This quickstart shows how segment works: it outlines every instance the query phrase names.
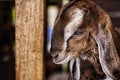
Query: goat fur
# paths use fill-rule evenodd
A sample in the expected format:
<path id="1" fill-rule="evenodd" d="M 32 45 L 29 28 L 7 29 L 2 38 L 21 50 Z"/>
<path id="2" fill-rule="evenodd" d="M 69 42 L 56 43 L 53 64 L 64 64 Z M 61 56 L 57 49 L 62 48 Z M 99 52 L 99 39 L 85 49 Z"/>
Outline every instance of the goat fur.
<path id="1" fill-rule="evenodd" d="M 53 32 L 52 34 L 51 51 L 50 51 L 54 61 L 57 64 L 62 64 L 68 62 L 69 62 L 70 71 L 70 75 L 69 80 L 119 80 L 120 78 L 120 48 L 120 35 L 114 28 L 112 24 L 112 22 L 108 14 L 95 3 L 91 0 L 74 0 L 72 1 L 61 8 L 59 13 L 55 21 Z M 65 28 L 68 27 L 67 29 Z"/>

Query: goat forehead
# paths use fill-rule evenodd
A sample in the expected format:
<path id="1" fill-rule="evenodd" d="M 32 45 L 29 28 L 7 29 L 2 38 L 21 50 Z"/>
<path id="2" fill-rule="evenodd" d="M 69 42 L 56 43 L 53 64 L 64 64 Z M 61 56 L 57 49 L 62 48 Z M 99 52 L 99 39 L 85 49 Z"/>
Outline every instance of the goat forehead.
<path id="1" fill-rule="evenodd" d="M 80 25 L 81 26 L 83 19 L 84 15 L 84 11 L 77 8 L 73 10 L 70 14 L 72 19 L 70 21 L 65 27 L 64 32 L 64 41 L 66 42 L 72 35 L 77 29 Z"/>
<path id="2" fill-rule="evenodd" d="M 57 44 L 59 44 L 56 42 L 62 42 L 61 45 L 62 48 L 65 49 L 66 49 L 67 45 L 66 41 L 67 43 L 67 41 L 77 29 L 80 25 L 81 26 L 83 19 L 84 15 L 84 11 L 79 9 L 80 8 L 76 8 L 72 9 L 72 11 L 70 11 L 68 16 L 70 20 L 66 20 L 68 21 L 64 24 L 64 23 L 59 24 L 61 23 L 57 23 L 60 22 L 64 21 L 64 18 L 60 19 L 61 18 L 56 19 L 59 21 L 55 21 L 57 22 L 54 24 L 58 25 L 54 27 L 53 35 L 52 35 Z"/>

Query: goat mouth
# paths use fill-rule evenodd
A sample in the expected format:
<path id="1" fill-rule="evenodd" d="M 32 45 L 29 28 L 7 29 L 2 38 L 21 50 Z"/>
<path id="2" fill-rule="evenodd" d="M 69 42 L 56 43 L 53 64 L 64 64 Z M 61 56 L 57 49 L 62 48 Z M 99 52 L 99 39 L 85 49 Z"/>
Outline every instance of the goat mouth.
<path id="1" fill-rule="evenodd" d="M 53 57 L 53 62 L 56 64 L 62 64 L 67 63 L 70 59 L 70 55 L 66 55 L 64 58 L 60 58 L 54 59 Z"/>

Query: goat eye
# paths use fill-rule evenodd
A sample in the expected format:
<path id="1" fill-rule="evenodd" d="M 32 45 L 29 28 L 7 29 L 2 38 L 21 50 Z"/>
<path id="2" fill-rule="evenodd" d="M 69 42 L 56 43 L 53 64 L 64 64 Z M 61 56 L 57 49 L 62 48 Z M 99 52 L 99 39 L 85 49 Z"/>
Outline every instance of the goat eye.
<path id="1" fill-rule="evenodd" d="M 83 34 L 83 31 L 77 31 L 76 30 L 75 35 L 79 35 Z"/>

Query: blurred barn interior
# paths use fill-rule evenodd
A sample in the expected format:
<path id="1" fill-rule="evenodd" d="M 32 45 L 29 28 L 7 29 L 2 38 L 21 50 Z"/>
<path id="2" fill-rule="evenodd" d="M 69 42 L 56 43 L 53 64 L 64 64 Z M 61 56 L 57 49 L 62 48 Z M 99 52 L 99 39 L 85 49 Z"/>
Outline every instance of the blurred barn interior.
<path id="1" fill-rule="evenodd" d="M 3 0 L 2 1 L 0 0 L 0 80 L 15 80 L 15 58 L 14 51 L 15 43 L 14 45 L 15 41 L 15 27 L 14 25 L 15 21 L 14 23 L 15 19 L 15 5 L 14 0 L 9 1 Z"/>
<path id="2" fill-rule="evenodd" d="M 15 48 L 14 50 L 15 46 L 15 0 L 0 0 L 0 80 L 15 80 Z M 46 79 L 49 80 L 58 80 L 56 79 L 62 80 L 66 80 L 67 73 L 68 71 L 67 64 L 61 65 L 57 65 L 52 62 L 52 60 L 51 56 L 50 56 L 48 51 L 50 44 L 51 39 L 51 35 L 55 18 L 60 8 L 60 7 L 69 2 L 69 0 L 46 0 L 46 11 L 45 32 L 46 40 L 45 40 L 47 44 L 44 45 L 46 46 L 45 53 L 44 52 L 45 56 L 46 76 Z M 101 6 L 104 10 L 108 12 L 112 19 L 112 21 L 117 30 L 120 32 L 120 0 L 94 0 L 95 2 Z"/>

